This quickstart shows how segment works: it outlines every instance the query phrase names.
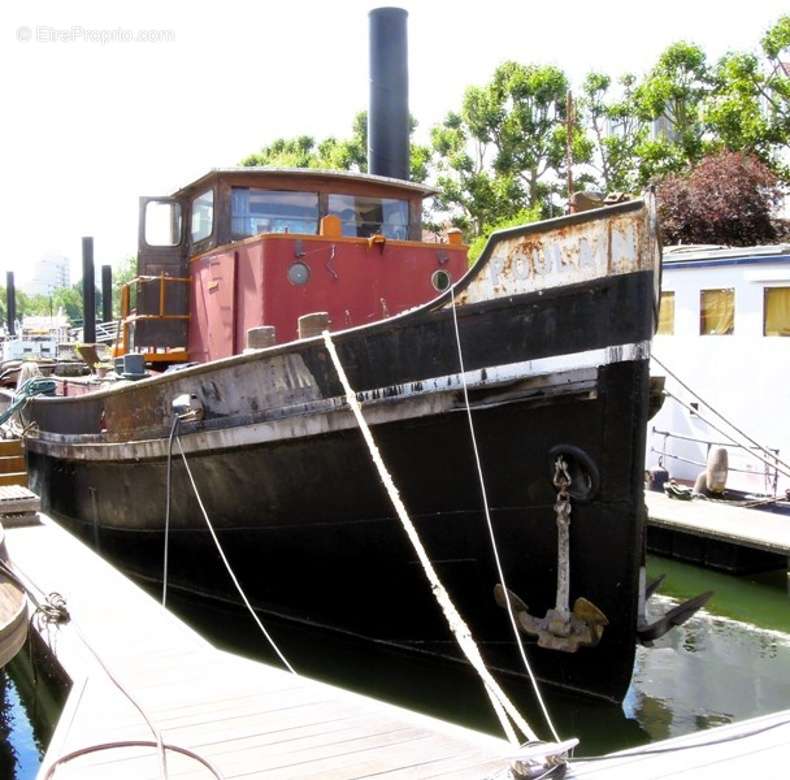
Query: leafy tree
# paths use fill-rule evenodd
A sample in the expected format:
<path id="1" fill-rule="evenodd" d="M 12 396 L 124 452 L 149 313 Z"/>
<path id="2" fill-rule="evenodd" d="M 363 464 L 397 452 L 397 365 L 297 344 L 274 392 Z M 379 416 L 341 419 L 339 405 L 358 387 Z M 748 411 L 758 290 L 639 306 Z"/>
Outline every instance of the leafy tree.
<path id="1" fill-rule="evenodd" d="M 486 85 L 470 87 L 466 90 L 460 112 L 450 113 L 442 124 L 432 130 L 432 146 L 437 155 L 438 185 L 442 193 L 437 200 L 440 208 L 450 212 L 452 222 L 470 234 L 479 234 L 489 225 L 514 216 L 523 209 L 539 206 L 548 214 L 551 209 L 550 199 L 554 193 L 563 192 L 564 185 L 567 130 L 565 113 L 568 82 L 562 70 L 553 66 L 525 65 L 510 61 L 500 66 Z M 572 157 L 574 162 L 585 162 L 591 158 L 592 146 L 578 120 L 573 128 Z"/>
<path id="2" fill-rule="evenodd" d="M 120 317 L 120 294 L 122 286 L 130 281 L 137 276 L 137 256 L 133 255 L 120 262 L 113 272 L 113 316 L 117 318 Z"/>
<path id="3" fill-rule="evenodd" d="M 697 162 L 704 153 L 704 125 L 702 119 L 703 103 L 709 92 L 712 78 L 704 51 L 696 45 L 683 41 L 670 45 L 660 56 L 658 62 L 634 91 L 634 103 L 636 114 L 642 121 L 658 123 L 659 131 L 654 138 L 645 138 L 636 147 L 638 179 L 641 185 L 661 175 L 679 172 L 688 164 Z M 664 129 L 659 128 L 664 122 Z"/>
<path id="4" fill-rule="evenodd" d="M 451 224 L 462 229 L 468 237 L 480 235 L 486 226 L 518 212 L 523 205 L 524 197 L 523 189 L 512 175 L 493 172 L 486 164 L 486 143 L 479 138 L 473 137 L 461 116 L 457 114 L 450 114 L 442 125 L 432 129 L 432 145 L 438 155 L 437 168 L 437 184 L 439 192 L 435 199 L 437 210 L 451 214 L 449 220 Z"/>
<path id="5" fill-rule="evenodd" d="M 705 106 L 704 119 L 714 138 L 714 145 L 724 149 L 745 151 L 757 156 L 777 172 L 785 182 L 790 182 L 790 168 L 781 156 L 790 142 L 790 77 L 781 62 L 782 55 L 790 50 L 790 16 L 784 16 L 768 30 L 762 41 L 762 57 L 751 53 L 728 53 L 717 64 L 713 72 L 713 88 Z"/>
<path id="6" fill-rule="evenodd" d="M 640 183 L 637 176 L 638 161 L 637 156 L 639 148 L 649 139 L 649 129 L 647 123 L 641 119 L 635 103 L 634 86 L 637 80 L 634 74 L 626 74 L 618 80 L 623 94 L 612 97 L 612 78 L 602 73 L 590 72 L 583 83 L 583 97 L 581 103 L 591 128 L 594 147 L 594 153 L 591 165 L 600 178 L 603 189 L 607 192 L 621 191 L 633 192 L 639 189 Z"/>
<path id="7" fill-rule="evenodd" d="M 746 153 L 725 151 L 706 157 L 688 173 L 667 176 L 660 184 L 657 192 L 663 239 L 666 243 L 717 243 L 741 246 L 773 241 L 778 237 L 771 217 L 779 203 L 782 195 L 777 176 L 760 160 Z"/>
<path id="8" fill-rule="evenodd" d="M 360 112 L 354 117 L 351 137 L 347 139 L 338 139 L 331 137 L 318 141 L 311 136 L 305 135 L 290 139 L 280 138 L 242 160 L 242 165 L 280 167 L 348 170 L 360 172 L 367 172 L 367 112 Z M 411 143 L 410 148 L 410 177 L 412 181 L 422 182 L 429 176 L 430 150 L 426 147 Z M 413 116 L 410 120 L 410 132 L 413 133 L 418 125 Z"/>

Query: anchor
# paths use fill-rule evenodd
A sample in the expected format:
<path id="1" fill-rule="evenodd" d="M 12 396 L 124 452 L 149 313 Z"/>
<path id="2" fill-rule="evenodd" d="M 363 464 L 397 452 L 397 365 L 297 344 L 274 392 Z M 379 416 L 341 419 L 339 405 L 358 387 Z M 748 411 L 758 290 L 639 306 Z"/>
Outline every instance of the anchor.
<path id="1" fill-rule="evenodd" d="M 609 621 L 604 613 L 588 599 L 580 597 L 575 600 L 573 610 L 569 609 L 570 550 L 569 533 L 571 506 L 569 490 L 572 482 L 567 461 L 561 454 L 556 457 L 553 483 L 557 489 L 557 498 L 554 506 L 558 531 L 558 567 L 556 604 L 542 619 L 531 615 L 526 604 L 517 596 L 499 583 L 495 586 L 494 596 L 499 607 L 507 608 L 509 602 L 514 611 L 518 627 L 527 635 L 537 636 L 539 647 L 573 653 L 581 647 L 593 647 L 598 644 Z"/>
<path id="2" fill-rule="evenodd" d="M 714 591 L 706 591 L 672 608 L 664 616 L 649 624 L 644 615 L 640 615 L 637 626 L 637 638 L 642 645 L 650 647 L 656 639 L 660 638 L 673 628 L 686 622 L 700 609 L 706 604 L 713 595 Z M 644 600 L 645 604 L 657 591 L 665 579 L 665 575 L 662 574 L 645 586 Z"/>

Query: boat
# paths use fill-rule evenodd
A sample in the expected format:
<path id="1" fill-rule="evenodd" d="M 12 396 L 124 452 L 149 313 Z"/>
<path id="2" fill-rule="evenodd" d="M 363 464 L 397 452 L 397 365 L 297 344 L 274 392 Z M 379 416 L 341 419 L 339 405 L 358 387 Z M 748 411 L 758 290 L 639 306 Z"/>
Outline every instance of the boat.
<path id="1" fill-rule="evenodd" d="M 25 590 L 9 568 L 9 557 L 5 542 L 5 531 L 0 523 L 0 669 L 13 659 L 22 648 L 27 638 L 28 624 L 28 617 L 27 598 Z"/>
<path id="2" fill-rule="evenodd" d="M 238 168 L 212 170 L 169 196 L 140 199 L 139 276 L 123 290 L 116 373 L 86 390 L 83 378 L 56 378 L 59 396 L 31 398 L 23 410 L 30 478 L 47 511 L 137 578 L 162 582 L 167 462 L 174 419 L 186 410 L 177 435 L 226 554 L 254 607 L 265 617 L 306 625 L 395 650 L 459 660 L 460 653 L 375 471 L 327 348 L 326 330 L 428 553 L 490 667 L 528 683 L 502 599 L 507 585 L 537 677 L 565 689 L 620 701 L 629 686 L 645 597 L 643 480 L 651 343 L 658 311 L 660 253 L 653 196 L 496 232 L 470 268 L 458 231 L 439 244 L 421 242 L 421 205 L 432 189 L 408 180 L 408 113 L 404 99 L 405 11 L 381 8 L 371 13 L 372 38 L 392 45 L 371 48 L 370 173 Z M 174 459 L 171 493 L 168 587 L 235 604 L 238 598 L 217 555 L 181 462 Z M 506 582 L 500 582 L 489 540 L 468 415 L 473 419 L 481 469 Z M 571 506 L 570 536 L 558 532 L 558 500 Z"/>
<path id="3" fill-rule="evenodd" d="M 784 421 L 787 398 L 787 374 L 790 328 L 790 244 L 744 247 L 684 245 L 664 248 L 660 322 L 654 344 L 653 373 L 665 375 L 666 401 L 649 426 L 646 461 L 649 472 L 662 478 L 654 486 L 661 489 L 665 480 L 672 479 L 670 493 L 683 497 L 696 484 L 695 495 L 763 510 L 790 514 L 790 430 Z M 706 490 L 700 480 L 714 458 L 724 464 L 725 475 L 716 491 Z M 741 377 L 749 377 L 754 392 L 744 392 Z"/>

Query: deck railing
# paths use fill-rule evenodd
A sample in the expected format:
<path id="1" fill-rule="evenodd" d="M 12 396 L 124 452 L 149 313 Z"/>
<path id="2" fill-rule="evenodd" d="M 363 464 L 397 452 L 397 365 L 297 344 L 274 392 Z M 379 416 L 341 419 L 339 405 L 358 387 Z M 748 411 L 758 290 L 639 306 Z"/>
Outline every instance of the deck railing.
<path id="1" fill-rule="evenodd" d="M 780 449 L 745 445 L 733 442 L 722 442 L 659 429 L 653 426 L 651 430 L 652 434 L 663 437 L 663 448 L 660 450 L 651 445 L 650 452 L 657 455 L 662 459 L 666 458 L 705 468 L 708 464 L 668 452 L 667 451 L 667 440 L 674 439 L 705 445 L 707 455 L 712 447 L 720 447 L 730 450 L 743 450 L 761 463 L 764 469 L 762 474 L 766 482 L 766 486 L 771 486 L 775 495 L 778 489 L 779 473 L 778 468 L 771 468 L 761 458 L 757 458 L 752 450 L 762 452 L 769 458 L 771 453 L 778 458 Z M 753 476 L 757 476 L 761 473 L 751 469 L 728 466 L 728 470 Z"/>
<path id="2" fill-rule="evenodd" d="M 187 277 L 174 277 L 161 274 L 157 276 L 141 275 L 122 285 L 120 292 L 121 317 L 115 342 L 115 355 L 122 355 L 129 352 L 131 326 L 138 321 L 149 320 L 190 320 L 190 314 L 177 314 L 167 313 L 167 284 L 189 284 L 191 279 Z M 137 306 L 141 285 L 159 283 L 159 313 L 138 313 Z M 187 360 L 186 344 L 174 346 L 162 347 L 162 352 L 158 348 L 146 353 L 146 360 L 164 360 L 178 362 Z M 133 288 L 135 292 L 135 306 L 131 302 L 131 292 Z"/>

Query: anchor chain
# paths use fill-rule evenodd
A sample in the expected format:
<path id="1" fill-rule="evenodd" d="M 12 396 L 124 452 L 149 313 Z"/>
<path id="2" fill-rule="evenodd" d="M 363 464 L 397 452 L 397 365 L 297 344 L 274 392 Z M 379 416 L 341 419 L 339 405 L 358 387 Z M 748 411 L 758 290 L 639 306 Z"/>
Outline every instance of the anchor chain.
<path id="1" fill-rule="evenodd" d="M 571 479 L 568 469 L 568 464 L 562 456 L 558 456 L 555 462 L 555 470 L 553 483 L 557 490 L 557 494 L 554 506 L 558 535 L 558 562 L 557 579 L 556 610 L 561 618 L 567 623 L 570 619 L 569 601 L 570 571 L 569 551 L 570 545 L 569 533 L 570 527 L 571 504 L 569 490 L 571 483 Z"/>
<path id="2" fill-rule="evenodd" d="M 593 647 L 600 642 L 608 620 L 603 612 L 589 600 L 579 596 L 570 608 L 570 523 L 572 508 L 570 491 L 572 484 L 569 465 L 565 457 L 559 454 L 554 463 L 553 484 L 557 491 L 554 507 L 557 529 L 557 583 L 555 607 L 548 610 L 542 619 L 530 614 L 526 604 L 513 593 L 509 593 L 510 603 L 514 603 L 519 627 L 522 632 L 537 637 L 539 647 L 566 652 L 577 652 L 580 647 Z M 506 606 L 507 601 L 501 584 L 495 587 L 495 596 L 499 606 Z"/>

